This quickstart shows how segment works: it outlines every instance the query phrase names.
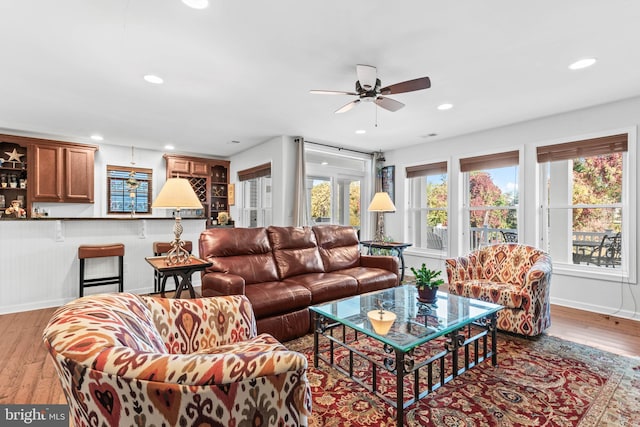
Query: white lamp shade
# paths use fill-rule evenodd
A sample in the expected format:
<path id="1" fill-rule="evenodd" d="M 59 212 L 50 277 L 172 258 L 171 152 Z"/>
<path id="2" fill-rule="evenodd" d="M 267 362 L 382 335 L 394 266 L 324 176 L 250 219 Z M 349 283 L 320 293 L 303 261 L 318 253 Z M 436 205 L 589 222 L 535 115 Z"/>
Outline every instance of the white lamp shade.
<path id="1" fill-rule="evenodd" d="M 373 212 L 395 212 L 396 208 L 389 195 L 387 192 L 377 192 L 374 196 L 368 208 L 368 211 Z"/>
<path id="2" fill-rule="evenodd" d="M 194 209 L 202 209 L 202 204 L 188 180 L 183 178 L 168 178 L 163 187 L 151 206 L 153 208 Z"/>

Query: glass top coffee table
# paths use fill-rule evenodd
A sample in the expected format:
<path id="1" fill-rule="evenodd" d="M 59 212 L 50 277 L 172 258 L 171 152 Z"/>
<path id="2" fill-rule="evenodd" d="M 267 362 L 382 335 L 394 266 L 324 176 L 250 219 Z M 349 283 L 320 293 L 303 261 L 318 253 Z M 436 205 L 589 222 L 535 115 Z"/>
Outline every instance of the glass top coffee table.
<path id="1" fill-rule="evenodd" d="M 437 302 L 431 305 L 419 303 L 415 286 L 406 285 L 320 304 L 310 307 L 315 316 L 314 345 L 314 367 L 321 360 L 345 374 L 396 408 L 397 426 L 403 425 L 404 409 L 464 372 L 491 358 L 492 367 L 497 365 L 496 316 L 502 306 L 496 304 L 439 292 Z M 395 401 L 379 391 L 379 375 L 385 371 L 395 375 L 396 383 L 396 396 Z M 364 361 L 357 366 L 370 365 L 371 375 L 355 374 L 354 360 Z M 336 363 L 340 349 L 344 354 L 347 365 Z M 405 386 L 410 387 L 413 395 L 405 401 Z M 366 345 L 364 350 L 359 344 L 363 339 L 378 345 Z"/>

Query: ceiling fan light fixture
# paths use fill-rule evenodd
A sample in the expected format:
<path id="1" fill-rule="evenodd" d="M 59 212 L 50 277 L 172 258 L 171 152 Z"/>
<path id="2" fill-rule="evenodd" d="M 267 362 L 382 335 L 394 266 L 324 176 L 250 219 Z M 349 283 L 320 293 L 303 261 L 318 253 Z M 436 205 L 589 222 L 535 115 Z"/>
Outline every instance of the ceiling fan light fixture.
<path id="1" fill-rule="evenodd" d="M 596 58 L 584 58 L 572 63 L 568 67 L 569 69 L 574 70 L 578 70 L 582 69 L 587 68 L 593 65 L 597 62 Z"/>
<path id="2" fill-rule="evenodd" d="M 445 103 L 438 105 L 437 109 L 440 110 L 445 111 L 443 110 L 448 110 L 453 108 L 453 104 L 449 103 Z"/>
<path id="3" fill-rule="evenodd" d="M 188 6 L 194 9 L 202 10 L 207 8 L 209 4 L 209 0 L 182 0 L 183 3 Z"/>

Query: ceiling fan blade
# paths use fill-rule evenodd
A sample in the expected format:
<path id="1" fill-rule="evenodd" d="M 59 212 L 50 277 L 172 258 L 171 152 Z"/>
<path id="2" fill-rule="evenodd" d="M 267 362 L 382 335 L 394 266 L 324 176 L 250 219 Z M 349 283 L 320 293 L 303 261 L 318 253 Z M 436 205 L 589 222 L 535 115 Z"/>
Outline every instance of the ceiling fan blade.
<path id="1" fill-rule="evenodd" d="M 423 77 L 395 84 L 382 88 L 380 91 L 381 94 L 386 95 L 402 93 L 420 90 L 429 88 L 431 84 L 429 77 Z"/>
<path id="2" fill-rule="evenodd" d="M 359 81 L 362 88 L 368 91 L 374 88 L 376 84 L 377 76 L 377 68 L 372 66 L 368 65 L 357 64 L 357 76 Z"/>
<path id="3" fill-rule="evenodd" d="M 374 102 L 379 106 L 387 110 L 394 112 L 404 107 L 406 105 L 402 103 L 392 99 L 379 96 Z"/>
<path id="4" fill-rule="evenodd" d="M 343 113 L 348 111 L 355 107 L 361 101 L 358 99 L 355 100 L 345 105 L 339 109 L 335 111 L 336 114 Z"/>
<path id="5" fill-rule="evenodd" d="M 358 94 L 354 92 L 340 91 L 320 90 L 311 90 L 310 93 L 313 94 L 337 95 L 350 95 L 357 96 Z"/>

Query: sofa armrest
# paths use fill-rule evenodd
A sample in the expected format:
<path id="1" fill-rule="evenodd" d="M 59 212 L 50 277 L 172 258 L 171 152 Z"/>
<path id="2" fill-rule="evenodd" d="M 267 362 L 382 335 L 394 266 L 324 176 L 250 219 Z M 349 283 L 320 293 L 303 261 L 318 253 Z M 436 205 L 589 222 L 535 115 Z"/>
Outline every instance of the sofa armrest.
<path id="1" fill-rule="evenodd" d="M 534 263 L 526 274 L 522 291 L 530 295 L 532 299 L 536 298 L 544 301 L 549 299 L 549 290 L 551 281 L 552 267 L 552 263 L 551 258 L 547 255 L 542 256 Z"/>
<path id="2" fill-rule="evenodd" d="M 462 256 L 455 258 L 450 258 L 445 260 L 445 264 L 447 272 L 448 283 L 452 283 L 457 281 L 478 280 L 486 279 L 483 276 L 483 262 L 480 257 L 481 253 L 477 251 L 474 251 L 466 256 Z"/>
<path id="3" fill-rule="evenodd" d="M 211 272 L 206 272 L 201 275 L 201 290 L 203 296 L 237 295 L 245 295 L 245 280 L 240 276 L 231 273 Z"/>
<path id="4" fill-rule="evenodd" d="M 399 276 L 399 267 L 398 258 L 394 256 L 387 256 L 365 255 L 360 255 L 360 265 L 363 267 L 376 268 L 380 268 L 391 272 Z"/>
<path id="5" fill-rule="evenodd" d="M 107 347 L 97 356 L 92 365 L 92 369 L 111 375 L 133 380 L 173 383 L 178 383 L 185 386 L 222 385 L 295 371 L 304 372 L 307 368 L 307 358 L 300 353 L 287 350 L 274 350 L 268 345 L 261 351 L 256 349 L 252 352 L 215 354 L 168 354 L 141 352 L 128 347 Z"/>

